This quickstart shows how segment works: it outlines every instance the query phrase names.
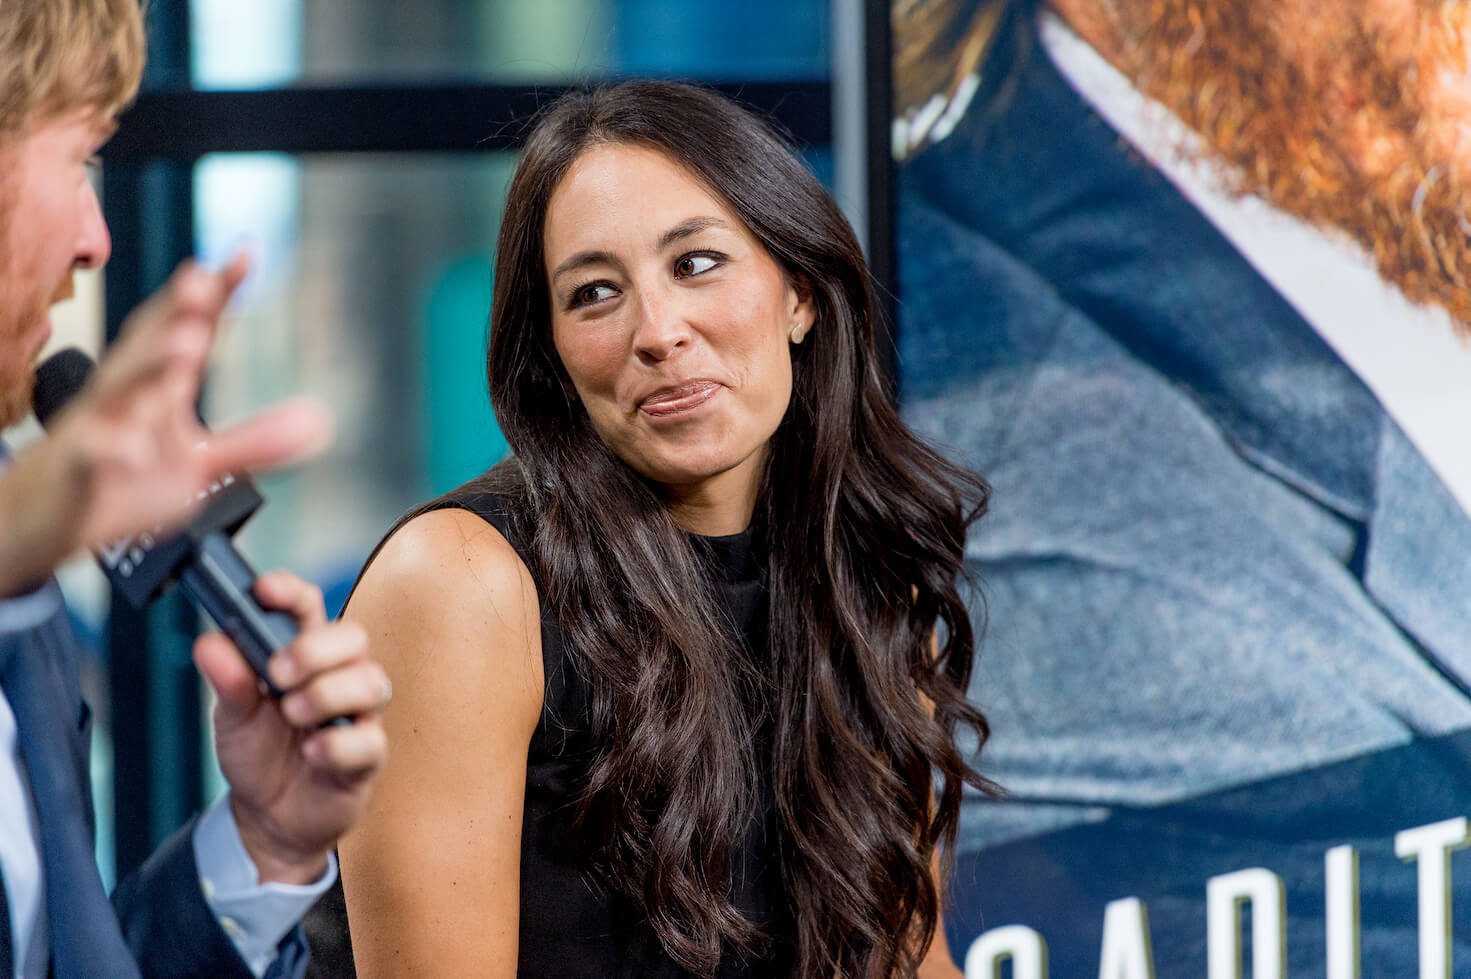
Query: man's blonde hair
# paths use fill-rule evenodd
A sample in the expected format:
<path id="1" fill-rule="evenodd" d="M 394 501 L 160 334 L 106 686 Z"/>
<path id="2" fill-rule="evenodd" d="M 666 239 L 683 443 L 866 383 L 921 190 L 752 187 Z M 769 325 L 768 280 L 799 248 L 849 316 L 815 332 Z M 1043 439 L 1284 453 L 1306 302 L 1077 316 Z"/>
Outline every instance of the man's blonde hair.
<path id="1" fill-rule="evenodd" d="M 143 20 L 139 0 L 0 0 L 0 139 L 13 136 L 40 119 L 92 108 L 107 117 L 116 113 L 133 98 L 140 83 L 145 55 Z"/>

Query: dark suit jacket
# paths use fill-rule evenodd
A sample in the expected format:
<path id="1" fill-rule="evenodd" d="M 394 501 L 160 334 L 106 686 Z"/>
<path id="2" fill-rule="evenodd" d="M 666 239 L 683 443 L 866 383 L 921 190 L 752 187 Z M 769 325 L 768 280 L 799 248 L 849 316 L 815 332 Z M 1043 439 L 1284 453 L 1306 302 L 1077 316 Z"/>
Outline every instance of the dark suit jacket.
<path id="1" fill-rule="evenodd" d="M 18 737 L 37 810 L 54 975 L 59 979 L 136 979 L 140 977 L 213 977 L 217 979 L 254 979 L 204 900 L 193 855 L 192 822 L 173 834 L 140 869 L 121 883 L 110 905 L 94 861 L 95 820 L 89 778 L 91 714 L 81 695 L 77 644 L 59 600 L 57 614 L 30 631 L 0 634 L 0 663 L 6 663 L 6 694 L 16 718 Z M 306 940 L 297 927 L 282 943 L 282 952 L 268 974 L 273 979 L 298 979 L 306 971 Z"/>
<path id="2" fill-rule="evenodd" d="M 1044 932 L 1056 976 L 1096 974 L 1103 905 L 1134 894 L 1148 903 L 1160 976 L 1204 976 L 1206 878 L 1257 864 L 1277 871 L 1288 885 L 1290 975 L 1323 974 L 1323 849 L 1342 841 L 1362 844 L 1365 976 L 1415 974 L 1415 869 L 1393 857 L 1393 832 L 1471 812 L 1471 713 L 1471 522 L 1370 392 L 1313 330 L 1165 179 L 1136 154 L 1075 94 L 1025 28 L 988 67 L 988 84 L 953 133 L 900 170 L 899 253 L 901 379 L 907 419 L 991 479 L 996 495 L 967 552 L 981 583 L 973 607 L 990 622 L 971 692 L 994 726 L 981 766 L 1015 795 L 1005 806 L 970 800 L 962 819 L 959 876 L 952 894 L 952 939 L 960 951 L 980 930 L 1017 921 Z M 1471 901 L 1471 870 L 1458 858 L 1453 875 L 1457 905 Z M 1471 935 L 1457 935 L 1454 973 L 1471 975 Z"/>

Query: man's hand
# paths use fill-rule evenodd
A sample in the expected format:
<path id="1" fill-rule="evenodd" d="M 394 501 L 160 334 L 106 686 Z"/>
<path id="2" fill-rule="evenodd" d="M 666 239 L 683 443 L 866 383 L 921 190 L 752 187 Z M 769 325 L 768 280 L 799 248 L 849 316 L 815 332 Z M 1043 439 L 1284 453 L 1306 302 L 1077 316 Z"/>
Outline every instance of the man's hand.
<path id="1" fill-rule="evenodd" d="M 233 646 L 220 633 L 202 636 L 195 645 L 194 661 L 219 695 L 214 720 L 219 765 L 231 787 L 231 807 L 243 841 L 258 870 L 261 882 L 309 883 L 321 877 L 329 851 L 365 807 L 374 779 L 387 758 L 387 744 L 380 716 L 391 694 L 387 675 L 368 655 L 366 633 L 354 622 L 327 623 L 320 590 L 287 572 L 275 572 L 259 577 L 255 594 L 265 606 L 290 612 L 302 625 L 299 637 L 270 660 L 271 678 L 284 693 L 279 703 L 261 691 L 255 677 Z M 351 725 L 319 728 L 322 723 L 341 714 L 355 718 Z"/>
<path id="2" fill-rule="evenodd" d="M 51 424 L 48 437 L 21 454 L 0 480 L 0 598 L 43 581 L 58 563 L 79 547 L 96 547 L 136 533 L 179 524 L 194 511 L 200 492 L 224 474 L 285 464 L 320 450 L 330 438 L 330 420 L 317 403 L 301 400 L 286 401 L 228 430 L 210 433 L 198 422 L 196 404 L 206 363 L 226 303 L 247 272 L 248 261 L 241 255 L 217 273 L 188 261 L 178 269 L 167 285 L 129 316 L 123 333 L 84 390 Z"/>

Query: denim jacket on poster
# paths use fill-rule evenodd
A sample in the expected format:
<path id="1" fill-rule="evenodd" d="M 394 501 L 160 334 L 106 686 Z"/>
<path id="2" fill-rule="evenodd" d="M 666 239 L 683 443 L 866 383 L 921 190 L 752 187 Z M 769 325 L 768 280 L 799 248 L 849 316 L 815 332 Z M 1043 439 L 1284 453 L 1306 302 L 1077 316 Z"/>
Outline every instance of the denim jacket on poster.
<path id="1" fill-rule="evenodd" d="M 951 928 L 959 949 L 984 926 L 1027 922 L 1047 934 L 1055 976 L 1097 974 L 1101 911 L 1108 900 L 1133 894 L 1147 899 L 1161 975 L 1203 975 L 1207 877 L 1261 863 L 1288 881 L 1290 975 L 1322 974 L 1323 848 L 1362 840 L 1367 935 L 1382 925 L 1384 941 L 1364 939 L 1365 975 L 1415 974 L 1415 869 L 1392 854 L 1393 832 L 1471 810 L 1471 521 L 1362 382 L 1194 208 L 1076 95 L 1032 38 L 1029 55 L 1001 52 L 1015 90 L 993 106 L 979 95 L 954 133 L 900 168 L 898 190 L 901 381 L 907 420 L 993 483 L 993 506 L 968 543 L 974 613 L 988 620 L 971 692 L 994 726 L 981 767 L 1013 795 L 1005 805 L 970 799 L 963 816 Z M 1471 946 L 1456 945 L 1455 974 L 1471 974 Z M 1471 872 L 1454 883 L 1460 907 L 1471 898 Z"/>

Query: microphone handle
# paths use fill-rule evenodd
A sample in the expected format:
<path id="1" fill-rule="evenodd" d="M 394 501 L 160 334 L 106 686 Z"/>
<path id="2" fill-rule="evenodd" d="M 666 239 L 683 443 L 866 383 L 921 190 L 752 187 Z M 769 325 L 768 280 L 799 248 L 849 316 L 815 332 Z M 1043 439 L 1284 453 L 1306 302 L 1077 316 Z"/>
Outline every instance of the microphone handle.
<path id="1" fill-rule="evenodd" d="M 280 698 L 282 692 L 269 678 L 266 665 L 273 654 L 293 641 L 299 633 L 297 622 L 289 614 L 261 607 L 254 595 L 255 573 L 224 532 L 214 530 L 200 538 L 194 556 L 185 563 L 179 574 L 180 587 L 206 611 L 238 649 L 272 697 Z M 350 716 L 338 716 L 325 721 L 322 727 L 350 725 L 353 721 Z"/>

